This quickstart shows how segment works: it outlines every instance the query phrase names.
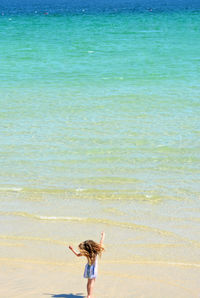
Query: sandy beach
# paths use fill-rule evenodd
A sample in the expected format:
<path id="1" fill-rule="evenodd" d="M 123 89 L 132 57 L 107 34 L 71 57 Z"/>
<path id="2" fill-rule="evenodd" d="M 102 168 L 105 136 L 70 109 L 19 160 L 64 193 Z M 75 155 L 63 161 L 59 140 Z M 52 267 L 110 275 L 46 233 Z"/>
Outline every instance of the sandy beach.
<path id="1" fill-rule="evenodd" d="M 199 297 L 200 286 L 199 281 L 200 266 L 197 267 L 191 264 L 175 264 L 143 262 L 132 262 L 132 263 L 109 261 L 101 261 L 99 276 L 95 286 L 94 297 L 99 298 L 107 297 L 132 298 L 136 297 L 153 298 L 167 298 L 171 297 L 188 298 L 194 298 Z M 1 270 L 0 293 L 1 297 L 22 297 L 26 298 L 47 297 L 64 297 L 68 298 L 77 297 L 85 297 L 86 293 L 86 281 L 82 278 L 83 262 L 78 263 L 75 261 L 70 263 L 66 262 L 54 264 L 50 264 L 36 260 L 29 260 L 11 259 L 9 260 L 1 259 Z"/>
<path id="2" fill-rule="evenodd" d="M 99 298 L 107 297 L 132 298 L 142 297 L 147 298 L 197 298 L 200 290 L 199 282 L 200 272 L 200 264 L 198 260 L 199 242 L 192 243 L 185 240 L 175 239 L 173 243 L 170 233 L 156 237 L 157 243 L 155 243 L 155 236 L 152 232 L 135 229 L 125 229 L 121 227 L 114 227 L 107 225 L 101 225 L 101 228 L 107 231 L 105 242 L 106 249 L 102 257 L 99 261 L 99 272 L 95 286 L 94 297 Z M 99 241 L 96 232 L 100 227 L 88 224 L 73 223 L 67 224 L 59 221 L 56 227 L 54 236 L 44 238 L 25 235 L 7 236 L 1 235 L 0 242 L 1 257 L 0 262 L 1 271 L 0 286 L 0 297 L 22 297 L 26 298 L 47 297 L 86 297 L 86 281 L 83 277 L 83 272 L 86 261 L 85 257 L 76 258 L 67 247 L 71 243 L 75 248 L 79 245 L 78 239 L 84 239 L 90 234 L 94 240 Z M 38 224 L 43 232 L 48 233 L 45 227 L 50 228 L 50 222 L 43 221 Z M 26 228 L 33 231 L 33 227 L 37 229 L 37 225 L 30 220 L 30 227 L 26 221 Z M 68 235 L 72 233 L 75 237 L 70 236 L 67 240 L 61 238 L 63 231 Z"/>
<path id="3" fill-rule="evenodd" d="M 164 202 L 154 205 L 138 201 L 123 202 L 121 209 L 118 202 L 118 209 L 112 207 L 114 201 L 88 201 L 89 210 L 85 211 L 85 200 L 63 200 L 59 198 L 59 207 L 54 208 L 57 198 L 49 200 L 49 196 L 40 200 L 24 200 L 24 193 L 19 191 L 18 198 L 13 199 L 14 193 L 1 198 L 1 204 L 11 208 L 20 205 L 20 211 L 1 212 L 0 223 L 1 230 L 0 237 L 0 265 L 1 269 L 0 288 L 0 297 L 22 297 L 26 298 L 47 297 L 86 297 L 86 280 L 82 277 L 86 261 L 84 257 L 78 258 L 67 248 L 70 244 L 76 249 L 81 241 L 88 239 L 99 241 L 101 231 L 106 231 L 105 244 L 105 251 L 99 261 L 99 271 L 94 290 L 96 298 L 108 297 L 113 298 L 137 298 L 141 297 L 148 298 L 194 298 L 198 297 L 200 289 L 199 283 L 200 273 L 199 252 L 200 244 L 198 240 L 199 231 L 198 226 L 199 222 L 196 214 L 197 210 L 188 207 L 187 202 Z M 103 209 L 104 214 L 99 217 L 98 213 Z M 37 215 L 32 211 L 38 210 Z"/>

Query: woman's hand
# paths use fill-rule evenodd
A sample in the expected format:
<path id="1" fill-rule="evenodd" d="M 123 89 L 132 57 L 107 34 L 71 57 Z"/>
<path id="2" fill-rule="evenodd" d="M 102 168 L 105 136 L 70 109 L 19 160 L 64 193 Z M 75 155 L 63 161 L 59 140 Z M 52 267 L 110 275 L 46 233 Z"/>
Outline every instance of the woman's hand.
<path id="1" fill-rule="evenodd" d="M 72 250 L 73 250 L 72 246 L 69 246 L 69 249 Z"/>

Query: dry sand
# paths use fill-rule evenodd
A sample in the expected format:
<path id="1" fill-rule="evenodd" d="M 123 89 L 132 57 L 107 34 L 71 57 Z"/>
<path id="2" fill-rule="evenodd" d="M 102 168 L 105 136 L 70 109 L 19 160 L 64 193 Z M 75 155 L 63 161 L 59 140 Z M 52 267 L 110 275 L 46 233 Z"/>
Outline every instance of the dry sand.
<path id="1" fill-rule="evenodd" d="M 107 260 L 101 260 L 99 265 L 99 275 L 96 281 L 94 292 L 94 298 L 101 298 L 105 297 L 116 298 L 142 297 L 147 298 L 194 298 L 199 297 L 200 291 L 199 279 L 200 273 L 200 265 L 184 264 L 175 264 L 143 262 L 125 261 L 114 262 Z M 86 293 L 86 281 L 82 276 L 84 260 L 75 259 L 70 262 L 59 262 L 54 264 L 37 260 L 10 259 L 2 258 L 0 261 L 1 267 L 0 290 L 0 297 L 40 298 L 38 297 L 49 298 L 55 297 L 76 298 L 85 297 Z"/>

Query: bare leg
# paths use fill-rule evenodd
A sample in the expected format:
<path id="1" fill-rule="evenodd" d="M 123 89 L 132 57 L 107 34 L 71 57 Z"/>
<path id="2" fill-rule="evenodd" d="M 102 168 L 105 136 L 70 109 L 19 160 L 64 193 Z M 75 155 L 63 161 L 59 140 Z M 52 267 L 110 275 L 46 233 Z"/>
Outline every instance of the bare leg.
<path id="1" fill-rule="evenodd" d="M 95 282 L 95 278 L 93 279 L 88 279 L 87 288 L 88 295 L 87 298 L 92 298 L 92 294 L 93 288 Z"/>

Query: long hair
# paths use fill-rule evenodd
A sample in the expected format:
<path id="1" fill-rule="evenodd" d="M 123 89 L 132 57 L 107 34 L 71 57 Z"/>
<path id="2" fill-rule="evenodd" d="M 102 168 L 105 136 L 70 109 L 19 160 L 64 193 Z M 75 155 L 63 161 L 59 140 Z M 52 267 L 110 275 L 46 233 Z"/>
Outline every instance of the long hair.
<path id="1" fill-rule="evenodd" d="M 100 244 L 95 242 L 92 240 L 87 240 L 79 244 L 79 248 L 80 252 L 83 256 L 87 257 L 88 261 L 88 262 L 91 266 L 95 261 L 97 255 L 101 256 L 101 255 L 104 250 L 104 249 Z"/>

